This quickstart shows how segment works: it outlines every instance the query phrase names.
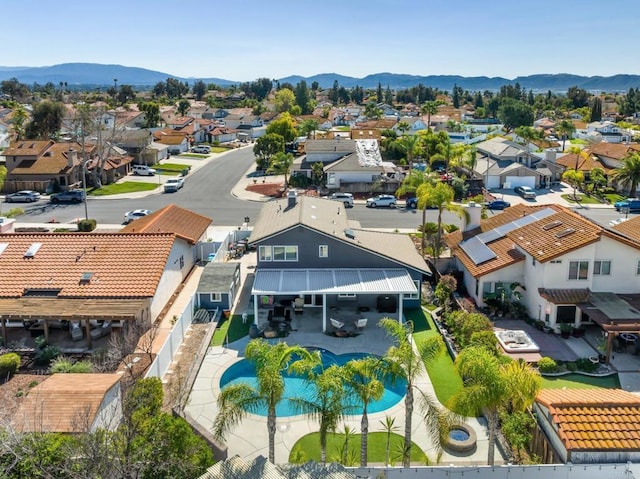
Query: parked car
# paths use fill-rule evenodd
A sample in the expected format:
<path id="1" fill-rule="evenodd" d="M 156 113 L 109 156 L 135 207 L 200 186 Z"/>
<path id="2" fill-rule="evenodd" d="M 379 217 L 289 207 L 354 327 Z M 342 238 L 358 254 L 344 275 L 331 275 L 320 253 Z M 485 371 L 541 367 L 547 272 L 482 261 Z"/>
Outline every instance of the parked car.
<path id="1" fill-rule="evenodd" d="M 191 152 L 196 153 L 205 154 L 209 154 L 211 151 L 210 147 L 206 145 L 199 145 L 192 148 L 191 147 Z"/>
<path id="2" fill-rule="evenodd" d="M 146 165 L 133 165 L 132 172 L 133 170 L 134 175 L 147 176 L 153 176 L 156 174 L 156 170 Z"/>
<path id="3" fill-rule="evenodd" d="M 5 195 L 5 202 L 9 203 L 14 202 L 35 202 L 40 200 L 40 193 L 30 190 L 24 190 L 13 193 Z"/>
<path id="4" fill-rule="evenodd" d="M 494 210 L 503 210 L 511 206 L 511 204 L 505 200 L 501 200 L 497 199 L 489 202 L 486 205 L 487 209 Z"/>
<path id="5" fill-rule="evenodd" d="M 124 218 L 124 223 L 126 224 L 130 223 L 130 222 L 148 215 L 152 213 L 152 211 L 147 209 L 138 209 L 130 211 L 129 211 L 125 213 Z"/>
<path id="6" fill-rule="evenodd" d="M 340 201 L 344 204 L 345 208 L 352 207 L 353 207 L 353 195 L 350 193 L 348 193 L 337 192 L 330 195 L 329 198 L 333 200 Z"/>
<path id="7" fill-rule="evenodd" d="M 534 199 L 536 198 L 536 194 L 534 190 L 530 187 L 528 186 L 518 186 L 514 188 L 514 192 L 518 194 L 523 198 L 528 199 Z"/>
<path id="8" fill-rule="evenodd" d="M 629 212 L 640 211 L 640 199 L 630 198 L 620 201 L 614 202 L 614 206 L 617 211 L 621 211 L 623 208 L 628 210 Z"/>
<path id="9" fill-rule="evenodd" d="M 366 206 L 374 208 L 380 206 L 384 207 L 395 208 L 397 200 L 393 195 L 382 194 L 366 199 Z"/>
<path id="10" fill-rule="evenodd" d="M 50 196 L 50 202 L 55 204 L 64 202 L 69 203 L 79 203 L 85 200 L 85 194 L 83 190 L 68 190 L 58 193 L 54 194 Z"/>
<path id="11" fill-rule="evenodd" d="M 177 191 L 184 186 L 184 178 L 180 177 L 174 177 L 176 178 L 171 178 L 167 180 L 164 184 L 163 189 L 164 187 L 164 192 L 175 192 Z"/>
<path id="12" fill-rule="evenodd" d="M 417 207 L 418 200 L 414 197 L 410 197 L 412 198 L 407 198 L 405 202 L 405 207 L 408 209 L 416 209 Z"/>

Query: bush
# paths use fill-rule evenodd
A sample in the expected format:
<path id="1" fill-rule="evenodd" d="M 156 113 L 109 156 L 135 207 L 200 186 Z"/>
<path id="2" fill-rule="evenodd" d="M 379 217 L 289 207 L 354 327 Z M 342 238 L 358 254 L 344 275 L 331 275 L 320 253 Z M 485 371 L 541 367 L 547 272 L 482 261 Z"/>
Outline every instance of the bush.
<path id="1" fill-rule="evenodd" d="M 78 221 L 78 231 L 85 232 L 90 232 L 96 229 L 97 223 L 98 222 L 94 219 L 87 219 L 83 220 Z"/>
<path id="2" fill-rule="evenodd" d="M 93 372 L 93 366 L 90 361 L 79 361 L 74 363 L 68 358 L 62 356 L 55 359 L 52 364 L 50 370 L 51 373 L 89 373 Z"/>
<path id="3" fill-rule="evenodd" d="M 36 351 L 36 356 L 35 360 L 38 365 L 48 365 L 53 360 L 59 356 L 60 352 L 59 348 L 52 346 L 45 346 L 45 347 Z"/>
<path id="4" fill-rule="evenodd" d="M 556 361 L 549 357 L 542 357 L 538 362 L 538 369 L 543 373 L 552 373 L 556 371 L 558 367 Z"/>
<path id="5" fill-rule="evenodd" d="M 290 177 L 288 182 L 290 186 L 298 188 L 305 188 L 309 187 L 312 183 L 311 179 L 303 175 L 294 175 Z"/>
<path id="6" fill-rule="evenodd" d="M 594 363 L 588 358 L 580 358 L 576 360 L 576 365 L 579 370 L 589 373 L 595 372 L 598 369 L 599 365 L 598 363 Z"/>
<path id="7" fill-rule="evenodd" d="M 7 378 L 7 379 L 17 372 L 20 366 L 21 362 L 20 356 L 15 353 L 7 353 L 0 356 L 0 379 Z"/>
<path id="8" fill-rule="evenodd" d="M 578 369 L 577 364 L 574 362 L 568 362 L 566 365 L 567 370 L 571 372 L 576 372 Z"/>

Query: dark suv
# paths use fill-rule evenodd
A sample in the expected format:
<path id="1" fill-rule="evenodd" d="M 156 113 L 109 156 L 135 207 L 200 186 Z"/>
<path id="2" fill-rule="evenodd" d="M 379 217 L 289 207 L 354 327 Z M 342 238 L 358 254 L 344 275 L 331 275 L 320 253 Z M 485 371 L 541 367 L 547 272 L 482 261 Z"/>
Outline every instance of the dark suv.
<path id="1" fill-rule="evenodd" d="M 85 195 L 83 190 L 69 190 L 65 191 L 51 195 L 50 199 L 51 203 L 59 203 L 63 202 L 74 203 L 79 203 L 85 200 Z"/>

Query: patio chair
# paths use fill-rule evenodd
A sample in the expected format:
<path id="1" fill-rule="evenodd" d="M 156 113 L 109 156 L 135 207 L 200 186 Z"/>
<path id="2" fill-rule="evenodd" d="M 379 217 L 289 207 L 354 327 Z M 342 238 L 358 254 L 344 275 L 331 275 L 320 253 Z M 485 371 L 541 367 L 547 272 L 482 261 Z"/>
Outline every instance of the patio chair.
<path id="1" fill-rule="evenodd" d="M 304 299 L 302 298 L 295 298 L 294 303 L 294 312 L 298 314 L 302 314 L 303 312 L 304 303 Z"/>
<path id="2" fill-rule="evenodd" d="M 330 318 L 330 322 L 333 327 L 339 330 L 343 328 L 344 326 L 344 322 L 339 321 L 333 318 Z"/>
<path id="3" fill-rule="evenodd" d="M 91 330 L 90 333 L 91 339 L 98 339 L 103 337 L 111 333 L 111 321 L 104 321 L 102 325 L 99 327 Z"/>
<path id="4" fill-rule="evenodd" d="M 357 331 L 362 331 L 366 327 L 368 320 L 368 318 L 360 318 L 355 321 L 354 324 Z"/>
<path id="5" fill-rule="evenodd" d="M 71 337 L 73 341 L 78 341 L 83 339 L 84 334 L 79 321 L 73 321 L 70 323 L 70 327 L 69 329 Z"/>

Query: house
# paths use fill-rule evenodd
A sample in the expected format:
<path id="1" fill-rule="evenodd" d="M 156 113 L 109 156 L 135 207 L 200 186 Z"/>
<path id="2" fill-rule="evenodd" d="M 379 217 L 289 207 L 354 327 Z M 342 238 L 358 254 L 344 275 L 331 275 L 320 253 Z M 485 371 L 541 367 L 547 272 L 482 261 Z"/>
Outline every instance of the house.
<path id="1" fill-rule="evenodd" d="M 447 235 L 444 240 L 451 250 L 456 269 L 461 272 L 466 293 L 480 306 L 485 306 L 488 298 L 498 298 L 514 284 L 526 285 L 521 300 L 531 318 L 547 322 L 550 327 L 558 331 L 563 322 L 577 327 L 582 324 L 597 324 L 605 332 L 610 332 L 607 345 L 609 356 L 615 335 L 640 330 L 640 313 L 638 309 L 640 261 L 640 216 L 624 222 L 610 228 L 602 226 L 564 207 L 557 205 L 528 206 L 519 203 L 492 217 L 480 220 L 480 206 L 467 206 L 470 219 L 464 229 Z"/>
<path id="2" fill-rule="evenodd" d="M 4 157 L 7 170 L 3 191 L 7 193 L 28 189 L 42 192 L 70 188 L 82 183 L 82 145 L 73 142 L 65 143 L 57 143 L 52 140 L 25 140 L 13 143 L 1 153 Z M 90 145 L 84 145 L 88 159 L 94 153 L 94 147 Z"/>
<path id="3" fill-rule="evenodd" d="M 39 384 L 30 389 L 12 420 L 12 426 L 19 433 L 67 433 L 76 434 L 95 431 L 99 429 L 113 431 L 120 425 L 122 414 L 120 380 L 122 376 L 117 374 L 71 373 L 58 373 L 50 376 Z"/>
<path id="4" fill-rule="evenodd" d="M 78 340 L 84 336 L 88 348 L 92 348 L 92 327 L 98 322 L 105 326 L 105 333 L 112 332 L 124 335 L 147 328 L 158 316 L 191 269 L 189 258 L 193 257 L 192 246 L 178 240 L 173 232 L 129 233 L 93 233 L 23 233 L 5 234 L 0 237 L 0 268 L 3 272 L 3 280 L 0 284 L 0 320 L 3 344 L 11 343 L 13 334 L 24 330 L 23 324 L 29 326 L 33 337 L 43 335 L 49 341 L 50 329 L 61 322 L 75 323 L 82 328 Z"/>
<path id="5" fill-rule="evenodd" d="M 426 130 L 427 128 L 425 121 L 419 117 L 401 117 L 392 129 L 402 136 L 405 132 L 401 131 L 399 127 L 401 125 L 404 123 L 408 125 L 409 127 L 406 134 L 415 135 L 419 131 Z"/>
<path id="6" fill-rule="evenodd" d="M 365 230 L 350 222 L 342 205 L 332 200 L 306 196 L 298 197 L 295 190 L 290 190 L 286 199 L 264 203 L 248 242 L 258 250 L 257 264 L 252 291 L 256 324 L 259 304 L 272 304 L 279 300 L 298 301 L 305 307 L 322 309 L 322 319 L 317 330 L 327 331 L 327 312 L 332 307 L 345 302 L 359 308 L 377 308 L 402 318 L 404 308 L 419 307 L 422 281 L 431 275 L 428 267 L 407 235 Z"/>
<path id="7" fill-rule="evenodd" d="M 628 143 L 630 140 L 630 133 L 621 128 L 611 121 L 597 121 L 587 124 L 587 133 L 596 132 L 600 135 L 601 141 L 609 143 Z"/>
<path id="8" fill-rule="evenodd" d="M 197 290 L 197 306 L 209 310 L 221 309 L 220 310 L 230 309 L 241 287 L 240 268 L 240 262 L 228 262 L 224 263 L 214 262 L 209 262 L 205 267 L 200 279 Z"/>
<path id="9" fill-rule="evenodd" d="M 499 160 L 486 156 L 477 158 L 474 168 L 474 178 L 483 179 L 486 189 L 512 189 L 518 186 L 528 186 L 532 188 L 538 188 L 551 182 L 551 172 L 547 170 L 532 169 L 522 164 L 515 163 L 509 160 Z"/>
<path id="10" fill-rule="evenodd" d="M 532 154 L 527 147 L 502 137 L 495 137 L 476 144 L 476 148 L 479 153 L 495 160 L 506 161 L 523 164 L 529 168 L 533 167 L 538 160 L 537 156 Z"/>
<path id="11" fill-rule="evenodd" d="M 184 253 L 181 258 L 182 269 L 185 273 L 181 279 L 185 279 L 186 275 L 197 262 L 202 259 L 199 254 L 198 244 L 207 240 L 207 230 L 213 221 L 209 218 L 178 206 L 174 204 L 170 204 L 148 215 L 138 219 L 128 224 L 119 231 L 123 233 L 170 233 L 176 235 L 176 240 Z"/>
<path id="12" fill-rule="evenodd" d="M 544 462 L 580 464 L 617 463 L 638 462 L 640 458 L 640 435 L 637 430 L 640 419 L 640 396 L 621 390 L 596 388 L 598 389 L 542 389 L 534 402 L 534 410 L 538 423 L 538 430 L 534 436 L 534 451 Z"/>
<path id="13" fill-rule="evenodd" d="M 640 152 L 640 144 L 636 143 L 622 144 L 600 142 L 600 143 L 591 144 L 588 150 L 589 154 L 594 156 L 608 168 L 618 168 L 623 165 L 625 157 L 631 153 Z"/>
<path id="14" fill-rule="evenodd" d="M 154 132 L 154 138 L 155 142 L 166 145 L 169 154 L 180 154 L 189 151 L 190 142 L 188 136 L 185 134 L 171 130 L 161 130 Z"/>

